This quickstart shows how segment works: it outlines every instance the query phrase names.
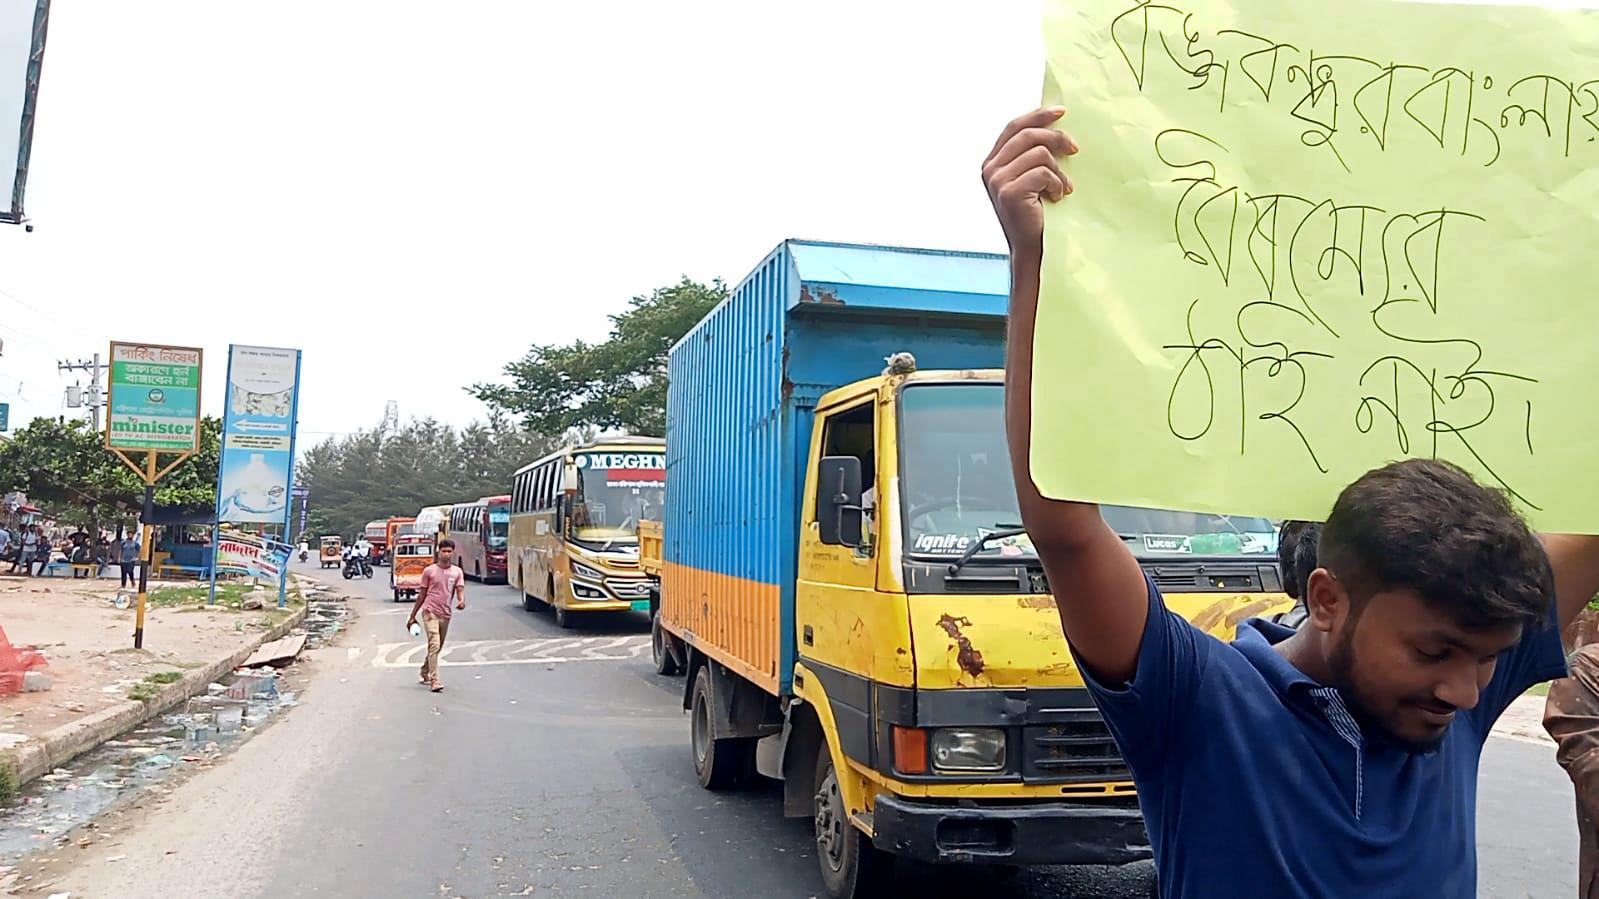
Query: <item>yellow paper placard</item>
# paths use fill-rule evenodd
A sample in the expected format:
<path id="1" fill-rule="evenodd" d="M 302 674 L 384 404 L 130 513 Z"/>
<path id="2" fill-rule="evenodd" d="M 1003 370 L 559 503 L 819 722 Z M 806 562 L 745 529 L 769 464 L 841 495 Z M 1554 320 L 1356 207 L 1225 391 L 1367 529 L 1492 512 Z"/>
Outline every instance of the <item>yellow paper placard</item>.
<path id="1" fill-rule="evenodd" d="M 1363 0 L 1171 0 L 1047 0 L 1045 102 L 1068 108 L 1061 125 L 1082 147 L 1065 165 L 1077 192 L 1048 209 L 1034 376 L 1032 476 L 1049 497 L 1288 518 L 1323 519 L 1340 489 L 1374 466 L 1405 456 L 1441 456 L 1508 491 L 1540 529 L 1599 532 L 1599 121 L 1599 12 L 1534 6 Z"/>

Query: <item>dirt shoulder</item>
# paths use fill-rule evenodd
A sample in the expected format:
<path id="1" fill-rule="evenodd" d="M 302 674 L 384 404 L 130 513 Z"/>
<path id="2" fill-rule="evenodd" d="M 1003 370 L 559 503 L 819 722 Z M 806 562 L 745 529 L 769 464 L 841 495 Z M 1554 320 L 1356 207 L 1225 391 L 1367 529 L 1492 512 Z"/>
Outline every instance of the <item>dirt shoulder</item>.
<path id="1" fill-rule="evenodd" d="M 151 607 L 147 610 L 143 649 L 132 649 L 135 610 L 116 608 L 117 584 L 112 580 L 31 579 L 0 577 L 0 627 L 13 646 L 35 646 L 46 654 L 50 690 L 0 696 L 0 749 L 16 746 L 73 721 L 144 694 L 179 675 L 226 656 L 288 616 L 275 608 L 276 594 L 261 594 L 266 609 L 246 611 L 240 608 L 246 588 L 233 586 L 221 592 L 223 602 L 206 609 L 204 585 L 160 583 L 151 588 Z"/>

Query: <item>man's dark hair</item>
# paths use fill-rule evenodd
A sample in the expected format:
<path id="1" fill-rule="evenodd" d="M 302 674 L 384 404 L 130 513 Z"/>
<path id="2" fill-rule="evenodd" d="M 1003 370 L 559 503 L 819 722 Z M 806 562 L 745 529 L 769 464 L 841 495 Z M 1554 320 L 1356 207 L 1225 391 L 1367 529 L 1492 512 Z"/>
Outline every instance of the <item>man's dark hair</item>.
<path id="1" fill-rule="evenodd" d="M 1319 566 L 1318 544 L 1323 526 L 1319 523 L 1306 523 L 1295 542 L 1292 566 L 1293 572 L 1292 578 L 1299 592 L 1303 592 L 1310 576 Z"/>
<path id="2" fill-rule="evenodd" d="M 1410 589 L 1424 601 L 1468 629 L 1487 629 L 1515 623 L 1534 626 L 1547 620 L 1554 598 L 1553 573 L 1542 546 L 1503 492 L 1482 486 L 1460 467 L 1440 460 L 1411 459 L 1370 471 L 1342 491 L 1322 528 L 1317 553 L 1321 564 L 1344 584 L 1357 604 L 1384 590 Z"/>
<path id="3" fill-rule="evenodd" d="M 441 549 L 448 548 L 453 549 L 457 546 L 453 540 L 446 538 L 438 542 L 438 549 L 443 550 Z"/>
<path id="4" fill-rule="evenodd" d="M 1308 575 L 1316 569 L 1316 545 L 1320 532 L 1320 524 L 1297 520 L 1284 521 L 1280 528 L 1277 554 L 1285 593 L 1292 599 L 1301 600 Z"/>

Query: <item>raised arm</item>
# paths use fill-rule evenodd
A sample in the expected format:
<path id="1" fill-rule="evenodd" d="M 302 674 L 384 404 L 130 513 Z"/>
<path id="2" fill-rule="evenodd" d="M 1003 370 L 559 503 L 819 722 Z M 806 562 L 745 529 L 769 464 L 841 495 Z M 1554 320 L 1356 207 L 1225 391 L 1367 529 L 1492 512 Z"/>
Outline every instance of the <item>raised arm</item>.
<path id="1" fill-rule="evenodd" d="M 1568 626 L 1582 609 L 1599 593 L 1599 536 L 1556 534 L 1541 535 L 1554 572 L 1559 622 L 1562 628 Z"/>
<path id="2" fill-rule="evenodd" d="M 1039 492 L 1030 474 L 1032 370 L 1034 331 L 1043 248 L 1043 202 L 1058 202 L 1074 188 L 1060 168 L 1060 160 L 1078 151 L 1070 137 L 1052 127 L 1065 110 L 1057 108 L 1036 110 L 1008 123 L 983 165 L 983 180 L 1010 246 L 1012 277 L 1006 357 L 1006 422 L 1012 466 L 1024 525 L 1038 551 L 1056 601 L 1064 632 L 1080 658 L 1101 681 L 1124 682 L 1133 679 L 1149 607 L 1145 581 L 1136 561 L 1119 536 L 1104 523 L 1096 504 L 1047 500 Z"/>

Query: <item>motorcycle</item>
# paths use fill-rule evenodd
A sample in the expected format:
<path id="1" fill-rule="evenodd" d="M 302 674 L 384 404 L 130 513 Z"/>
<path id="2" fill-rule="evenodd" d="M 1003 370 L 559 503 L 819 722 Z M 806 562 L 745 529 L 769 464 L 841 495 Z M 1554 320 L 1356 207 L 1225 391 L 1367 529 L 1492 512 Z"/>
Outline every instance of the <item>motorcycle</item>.
<path id="1" fill-rule="evenodd" d="M 359 575 L 370 579 L 375 575 L 369 559 L 362 557 L 352 557 L 345 560 L 342 573 L 346 580 L 351 579 Z"/>
<path id="2" fill-rule="evenodd" d="M 307 562 L 309 555 L 308 550 L 301 550 L 299 553 L 299 561 L 303 563 Z"/>

